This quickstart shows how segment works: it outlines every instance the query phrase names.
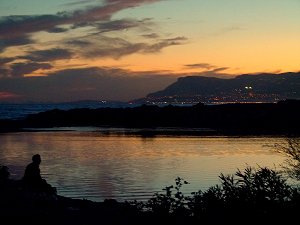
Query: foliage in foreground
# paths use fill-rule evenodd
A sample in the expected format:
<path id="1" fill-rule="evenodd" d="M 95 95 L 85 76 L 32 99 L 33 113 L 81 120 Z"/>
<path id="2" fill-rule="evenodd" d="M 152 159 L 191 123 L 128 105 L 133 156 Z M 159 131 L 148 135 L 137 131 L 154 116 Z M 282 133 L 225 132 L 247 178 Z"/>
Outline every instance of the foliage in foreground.
<path id="1" fill-rule="evenodd" d="M 210 220 L 215 220 L 217 221 L 234 217 L 244 217 L 255 216 L 252 218 L 273 216 L 277 214 L 284 215 L 292 214 L 300 205 L 300 190 L 295 187 L 291 187 L 279 172 L 273 170 L 265 167 L 254 169 L 249 167 L 242 171 L 238 170 L 234 175 L 219 175 L 222 184 L 210 187 L 207 191 L 194 192 L 189 196 L 185 196 L 181 191 L 181 187 L 189 182 L 179 177 L 175 179 L 175 185 L 165 187 L 163 194 L 156 193 L 151 199 L 144 203 L 138 202 L 130 203 L 144 211 L 157 216 L 174 216 L 179 218 L 186 217 L 197 219 Z"/>
<path id="2" fill-rule="evenodd" d="M 180 177 L 175 179 L 175 185 L 168 186 L 163 189 L 164 193 L 157 193 L 149 200 L 145 203 L 137 202 L 132 203 L 139 209 L 156 215 L 165 215 L 185 216 L 197 218 L 215 218 L 215 214 L 220 218 L 225 218 L 233 214 L 238 217 L 249 218 L 249 215 L 256 217 L 272 217 L 280 216 L 284 217 L 293 215 L 297 215 L 296 209 L 300 207 L 300 191 L 299 186 L 292 186 L 288 184 L 282 173 L 265 167 L 261 167 L 257 169 L 248 166 L 244 171 L 239 170 L 233 175 L 227 175 L 221 174 L 219 177 L 222 184 L 214 186 L 205 191 L 192 192 L 190 196 L 185 196 L 180 189 L 184 185 L 189 183 Z M 276 151 L 282 154 L 286 157 L 284 168 L 286 173 L 292 178 L 300 181 L 300 138 L 287 138 L 285 144 L 277 144 L 274 146 Z"/>
<path id="3" fill-rule="evenodd" d="M 55 218 L 55 216 L 60 215 L 67 221 L 73 221 L 75 225 L 80 224 L 98 224 L 99 218 L 109 224 L 199 224 L 218 224 L 223 223 L 238 224 L 242 223 L 269 224 L 281 221 L 286 223 L 288 218 L 291 221 L 297 217 L 300 206 L 300 189 L 290 186 L 280 173 L 271 169 L 264 167 L 256 169 L 249 167 L 242 171 L 238 170 L 234 175 L 220 175 L 220 185 L 212 186 L 208 190 L 195 192 L 188 196 L 181 191 L 183 186 L 189 183 L 180 177 L 175 179 L 175 184 L 164 188 L 162 193 L 155 193 L 153 197 L 146 202 L 125 202 L 125 204 L 120 204 L 115 201 L 106 201 L 102 204 L 78 200 L 78 201 L 58 196 L 56 199 L 49 199 L 48 196 L 35 196 L 21 190 L 13 183 L 9 182 L 7 171 L 7 167 L 2 166 L 0 170 L 2 174 L 0 181 L 0 199 L 5 201 L 1 201 L 0 208 L 0 216 L 8 214 L 13 218 L 16 213 L 22 213 L 26 212 L 26 218 L 30 218 L 38 212 L 44 218 Z M 89 218 L 90 223 L 86 223 L 86 218 Z M 48 224 L 58 224 L 52 221 Z M 128 223 L 123 222 L 128 219 Z M 163 222 L 167 219 L 168 223 Z"/>
<path id="4" fill-rule="evenodd" d="M 275 147 L 275 151 L 285 156 L 286 157 L 285 164 L 283 167 L 285 171 L 292 178 L 300 181 L 300 139 L 298 138 L 287 138 L 285 142 L 286 143 L 281 144 L 277 143 L 274 147 Z"/>

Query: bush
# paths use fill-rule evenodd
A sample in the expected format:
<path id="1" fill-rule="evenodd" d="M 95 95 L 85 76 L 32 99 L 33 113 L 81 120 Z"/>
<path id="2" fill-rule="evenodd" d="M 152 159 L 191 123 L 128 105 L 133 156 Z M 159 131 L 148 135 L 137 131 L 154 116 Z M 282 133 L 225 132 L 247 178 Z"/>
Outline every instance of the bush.
<path id="1" fill-rule="evenodd" d="M 292 178 L 298 180 L 300 180 L 300 139 L 298 138 L 286 138 L 286 143 L 282 144 L 276 144 L 274 145 L 275 151 L 287 157 L 285 161 L 285 165 L 283 167 L 285 171 Z"/>
<path id="2" fill-rule="evenodd" d="M 183 179 L 179 177 L 178 176 L 175 180 L 175 186 L 171 185 L 172 186 L 167 186 L 163 189 L 164 193 L 155 193 L 153 197 L 144 204 L 146 211 L 150 211 L 156 214 L 162 215 L 177 214 L 183 215 L 187 215 L 189 211 L 188 208 L 188 198 L 184 196 L 185 195 L 181 192 L 181 188 L 184 184 L 188 184 L 188 182 Z M 174 189 L 177 192 L 173 193 Z"/>
<path id="3" fill-rule="evenodd" d="M 285 215 L 290 213 L 294 209 L 299 207 L 300 194 L 299 189 L 291 187 L 287 184 L 286 179 L 282 177 L 281 173 L 265 167 L 261 167 L 257 169 L 248 167 L 243 171 L 238 170 L 234 175 L 227 175 L 221 174 L 220 177 L 221 184 L 211 187 L 205 191 L 192 192 L 190 196 L 185 196 L 181 191 L 181 186 L 189 183 L 180 177 L 175 179 L 175 185 L 168 186 L 163 189 L 164 193 L 155 193 L 153 197 L 145 203 L 139 204 L 139 208 L 143 211 L 150 213 L 155 216 L 161 217 L 172 216 L 172 218 L 192 218 L 197 221 L 201 220 L 205 221 L 209 220 L 216 223 L 233 218 L 248 218 L 251 214 L 251 218 L 266 217 L 272 217 L 272 215 Z M 138 204 L 136 201 L 134 204 Z"/>

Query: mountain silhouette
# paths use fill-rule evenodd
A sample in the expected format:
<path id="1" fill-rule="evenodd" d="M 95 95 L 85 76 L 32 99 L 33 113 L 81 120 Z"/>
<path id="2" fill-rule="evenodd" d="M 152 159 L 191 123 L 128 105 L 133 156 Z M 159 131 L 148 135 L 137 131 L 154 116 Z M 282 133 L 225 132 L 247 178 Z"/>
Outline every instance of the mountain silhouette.
<path id="1" fill-rule="evenodd" d="M 171 101 L 176 102 L 176 101 L 181 102 L 234 102 L 276 102 L 280 100 L 291 99 L 300 99 L 300 72 L 297 73 L 268 74 L 248 75 L 242 75 L 229 79 L 225 79 L 212 77 L 194 76 L 181 77 L 174 83 L 170 85 L 163 90 L 153 93 L 148 94 L 145 98 L 137 100 L 135 102 L 157 102 L 161 101 L 171 103 Z"/>

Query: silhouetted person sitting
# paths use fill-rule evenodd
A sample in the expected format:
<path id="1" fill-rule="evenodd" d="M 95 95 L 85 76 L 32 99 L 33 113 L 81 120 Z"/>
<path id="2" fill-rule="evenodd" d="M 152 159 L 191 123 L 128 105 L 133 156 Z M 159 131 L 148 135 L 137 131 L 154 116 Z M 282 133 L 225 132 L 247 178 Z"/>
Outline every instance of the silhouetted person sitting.
<path id="1" fill-rule="evenodd" d="M 10 172 L 9 174 L 8 167 L 6 166 L 0 166 L 0 181 L 7 181 L 9 178 Z"/>
<path id="2" fill-rule="evenodd" d="M 4 189 L 6 188 L 8 183 L 9 183 L 9 176 L 10 174 L 8 170 L 8 167 L 4 166 L 1 166 L 0 164 L 0 190 Z"/>
<path id="3" fill-rule="evenodd" d="M 41 162 L 41 158 L 39 154 L 37 154 L 32 156 L 32 162 L 26 167 L 23 179 L 24 184 L 26 188 L 32 191 L 39 192 L 43 192 L 51 194 L 56 194 L 56 189 L 51 186 L 51 185 L 47 183 L 45 179 L 42 179 L 41 175 L 40 174 L 40 170 L 39 166 Z"/>

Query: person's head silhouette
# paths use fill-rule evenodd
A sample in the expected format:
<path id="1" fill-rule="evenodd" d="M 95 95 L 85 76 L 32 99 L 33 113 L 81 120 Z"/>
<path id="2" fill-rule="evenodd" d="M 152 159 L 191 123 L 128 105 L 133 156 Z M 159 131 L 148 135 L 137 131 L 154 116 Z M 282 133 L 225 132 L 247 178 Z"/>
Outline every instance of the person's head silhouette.
<path id="1" fill-rule="evenodd" d="M 32 156 L 32 159 L 33 163 L 38 164 L 38 166 L 41 162 L 41 156 L 38 154 L 36 154 Z"/>

